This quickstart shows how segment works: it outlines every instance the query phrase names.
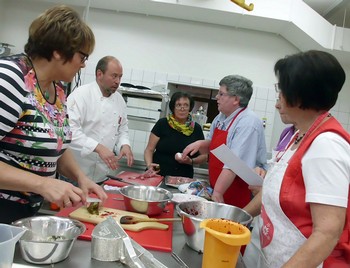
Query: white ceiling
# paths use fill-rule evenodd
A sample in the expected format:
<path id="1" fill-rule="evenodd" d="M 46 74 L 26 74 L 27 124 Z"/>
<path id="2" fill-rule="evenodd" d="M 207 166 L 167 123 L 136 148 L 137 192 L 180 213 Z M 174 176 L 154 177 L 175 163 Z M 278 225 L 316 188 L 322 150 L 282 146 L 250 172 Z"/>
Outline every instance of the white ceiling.
<path id="1" fill-rule="evenodd" d="M 350 28 L 350 0 L 305 0 L 303 1 L 307 4 L 327 20 L 333 25 L 338 25 L 336 26 L 341 27 Z"/>

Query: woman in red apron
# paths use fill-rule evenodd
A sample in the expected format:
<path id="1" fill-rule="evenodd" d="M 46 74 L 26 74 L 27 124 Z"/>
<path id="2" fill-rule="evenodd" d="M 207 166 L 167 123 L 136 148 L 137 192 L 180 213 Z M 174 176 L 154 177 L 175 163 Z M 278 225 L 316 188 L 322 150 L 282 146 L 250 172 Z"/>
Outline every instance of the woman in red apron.
<path id="1" fill-rule="evenodd" d="M 281 115 L 287 116 L 299 131 L 286 151 L 268 172 L 263 183 L 261 212 L 258 222 L 258 227 L 253 230 L 253 242 L 256 236 L 260 236 L 260 245 L 256 244 L 248 246 L 244 259 L 249 263 L 249 267 L 295 267 L 340 268 L 350 267 L 350 206 L 349 195 L 350 173 L 350 135 L 328 111 L 335 103 L 345 80 L 345 73 L 337 60 L 329 53 L 318 51 L 309 51 L 287 57 L 278 61 L 275 66 L 275 72 L 279 80 L 278 87 L 280 98 L 276 105 Z"/>

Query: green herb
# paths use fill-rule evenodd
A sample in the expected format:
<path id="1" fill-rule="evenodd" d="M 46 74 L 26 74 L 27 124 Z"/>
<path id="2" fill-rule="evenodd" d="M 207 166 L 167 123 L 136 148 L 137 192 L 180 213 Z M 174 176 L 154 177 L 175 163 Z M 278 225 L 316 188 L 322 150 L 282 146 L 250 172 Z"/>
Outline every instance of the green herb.
<path id="1" fill-rule="evenodd" d="M 92 202 L 92 204 L 91 202 L 87 208 L 88 212 L 91 214 L 95 215 L 99 215 L 99 202 Z"/>

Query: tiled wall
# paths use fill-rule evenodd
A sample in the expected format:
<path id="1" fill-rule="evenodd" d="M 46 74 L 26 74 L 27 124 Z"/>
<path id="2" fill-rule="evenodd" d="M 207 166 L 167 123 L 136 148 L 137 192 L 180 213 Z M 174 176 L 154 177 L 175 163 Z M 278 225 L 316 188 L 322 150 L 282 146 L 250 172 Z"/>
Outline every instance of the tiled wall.
<path id="1" fill-rule="evenodd" d="M 218 80 L 211 80 L 195 77 L 191 77 L 179 74 L 172 74 L 127 68 L 124 68 L 124 74 L 121 82 L 150 87 L 157 86 L 157 90 L 161 90 L 166 91 L 166 86 L 168 82 L 176 82 L 184 84 L 192 84 L 198 86 L 218 88 Z M 265 86 L 254 85 L 254 91 L 248 107 L 253 110 L 261 119 L 266 119 L 265 135 L 267 148 L 269 152 L 276 142 L 272 137 L 277 135 L 273 131 L 275 124 L 275 129 L 278 129 L 276 124 L 281 124 L 279 117 L 275 120 L 276 109 L 275 108 L 276 94 L 273 86 L 269 87 Z M 143 99 L 129 98 L 128 105 L 133 106 L 140 107 L 140 109 L 128 108 L 128 114 L 155 118 L 159 118 L 159 113 L 146 109 L 155 110 L 160 108 L 160 102 L 156 102 Z M 136 159 L 143 160 L 143 153 L 148 141 L 150 131 L 137 130 L 130 128 L 129 133 L 131 143 Z M 350 109 L 348 105 L 340 98 L 336 106 L 331 111 L 334 116 L 342 123 L 345 128 L 349 131 Z M 82 84 L 87 83 L 94 80 L 94 74 L 88 72 L 89 67 L 86 72 L 82 74 Z"/>

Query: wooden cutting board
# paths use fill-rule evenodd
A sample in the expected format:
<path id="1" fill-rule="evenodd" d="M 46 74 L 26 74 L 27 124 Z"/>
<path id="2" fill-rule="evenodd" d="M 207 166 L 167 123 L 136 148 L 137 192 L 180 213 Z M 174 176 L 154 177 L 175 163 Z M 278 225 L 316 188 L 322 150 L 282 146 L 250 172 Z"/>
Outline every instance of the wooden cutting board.
<path id="1" fill-rule="evenodd" d="M 165 252 L 171 252 L 172 250 L 173 222 L 167 222 L 169 229 L 165 230 L 153 229 L 148 229 L 141 231 L 137 232 L 126 230 L 129 236 L 137 242 L 142 246 L 150 250 L 157 250 Z M 118 194 L 107 193 L 108 198 L 104 204 L 105 207 L 126 211 L 122 195 Z M 91 223 L 82 221 L 86 227 L 86 231 L 81 235 L 77 238 L 84 240 L 91 241 L 91 235 L 94 229 L 95 225 Z M 166 218 L 173 217 L 174 213 L 174 207 L 173 203 L 169 203 L 165 208 L 164 212 L 155 218 Z M 70 207 L 61 209 L 56 215 L 62 217 L 69 217 L 69 214 L 76 210 L 79 207 Z M 180 224 L 179 222 L 174 224 Z"/>
<path id="2" fill-rule="evenodd" d="M 122 216 L 132 216 L 142 218 L 149 218 L 148 215 L 131 212 L 110 208 L 103 207 L 99 209 L 99 215 L 90 214 L 85 206 L 82 206 L 70 213 L 69 216 L 71 218 L 76 219 L 81 221 L 95 224 L 95 225 L 103 221 L 110 216 L 114 218 L 115 220 L 119 222 Z M 169 225 L 158 222 L 140 222 L 133 224 L 122 224 L 123 229 L 131 231 L 138 232 L 142 230 L 149 229 L 167 230 L 169 227 Z"/>

